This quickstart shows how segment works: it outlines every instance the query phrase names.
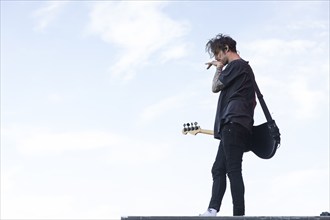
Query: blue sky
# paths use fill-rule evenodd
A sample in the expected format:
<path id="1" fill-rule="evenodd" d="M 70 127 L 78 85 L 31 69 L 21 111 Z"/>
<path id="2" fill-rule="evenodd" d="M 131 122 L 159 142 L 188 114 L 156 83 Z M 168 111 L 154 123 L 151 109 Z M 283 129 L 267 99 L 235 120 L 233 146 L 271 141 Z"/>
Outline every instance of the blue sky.
<path id="1" fill-rule="evenodd" d="M 218 95 L 210 92 L 214 70 L 205 70 L 205 63 L 211 59 L 205 51 L 206 42 L 219 33 L 229 34 L 238 42 L 237 47 L 242 58 L 249 60 L 268 106 L 282 133 L 282 145 L 271 160 L 263 160 L 250 153 L 244 155 L 243 172 L 246 189 L 246 216 L 318 215 L 329 207 L 329 1 L 93 1 L 1 1 L 1 218 L 50 218 L 89 218 L 118 219 L 122 216 L 139 215 L 185 215 L 194 216 L 205 211 L 210 198 L 212 179 L 210 171 L 217 151 L 218 141 L 209 136 L 185 136 L 180 133 L 184 123 L 197 121 L 203 129 L 212 129 Z M 220 215 L 232 215 L 231 195 L 228 187 Z M 266 121 L 258 104 L 255 114 L 255 125 Z"/>

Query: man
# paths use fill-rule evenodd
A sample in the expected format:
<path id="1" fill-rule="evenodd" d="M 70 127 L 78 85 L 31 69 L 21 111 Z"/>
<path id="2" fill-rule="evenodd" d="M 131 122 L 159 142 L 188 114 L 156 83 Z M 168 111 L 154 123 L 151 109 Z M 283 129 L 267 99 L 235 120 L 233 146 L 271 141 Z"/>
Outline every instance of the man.
<path id="1" fill-rule="evenodd" d="M 236 41 L 229 36 L 218 34 L 216 37 L 208 41 L 206 48 L 211 57 L 215 57 L 214 61 L 206 63 L 207 67 L 215 66 L 216 70 L 212 85 L 212 91 L 216 93 L 220 92 L 217 109 L 214 127 L 214 138 L 221 140 L 219 146 L 217 156 L 212 168 L 213 185 L 212 188 L 212 196 L 207 211 L 200 216 L 216 216 L 220 209 L 221 204 L 226 188 L 226 174 L 230 181 L 230 185 L 233 204 L 233 216 L 241 216 L 245 215 L 244 189 L 244 184 L 242 176 L 242 163 L 243 153 L 248 150 L 254 119 L 253 121 L 254 110 L 256 103 L 255 93 L 251 79 L 254 75 L 252 70 L 248 63 L 242 59 L 240 57 L 236 50 Z"/>

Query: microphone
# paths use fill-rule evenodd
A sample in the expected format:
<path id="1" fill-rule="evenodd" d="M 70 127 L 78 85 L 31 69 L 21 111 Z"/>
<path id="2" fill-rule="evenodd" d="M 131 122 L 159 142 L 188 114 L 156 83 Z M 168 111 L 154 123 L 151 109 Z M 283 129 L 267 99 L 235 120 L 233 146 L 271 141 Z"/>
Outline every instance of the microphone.
<path id="1" fill-rule="evenodd" d="M 211 64 L 209 64 L 207 68 L 208 69 L 213 65 Z"/>

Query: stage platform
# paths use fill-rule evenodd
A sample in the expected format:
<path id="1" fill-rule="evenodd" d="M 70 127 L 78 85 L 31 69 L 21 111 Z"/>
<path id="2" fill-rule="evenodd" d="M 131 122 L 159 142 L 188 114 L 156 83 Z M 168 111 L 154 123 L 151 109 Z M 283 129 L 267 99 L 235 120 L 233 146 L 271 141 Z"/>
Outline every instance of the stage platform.
<path id="1" fill-rule="evenodd" d="M 121 217 L 121 220 L 330 220 L 330 216 L 243 216 L 235 217 L 237 216 L 219 217 L 210 217 L 190 216 L 129 216 L 127 217 Z"/>

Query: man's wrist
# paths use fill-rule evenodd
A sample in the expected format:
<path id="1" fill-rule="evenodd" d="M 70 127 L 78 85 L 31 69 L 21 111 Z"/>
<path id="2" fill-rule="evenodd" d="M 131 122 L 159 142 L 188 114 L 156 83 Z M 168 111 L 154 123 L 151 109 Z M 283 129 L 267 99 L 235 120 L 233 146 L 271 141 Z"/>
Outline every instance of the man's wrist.
<path id="1" fill-rule="evenodd" d="M 221 70 L 222 70 L 223 66 L 224 65 L 218 65 L 217 64 L 216 69 Z"/>

